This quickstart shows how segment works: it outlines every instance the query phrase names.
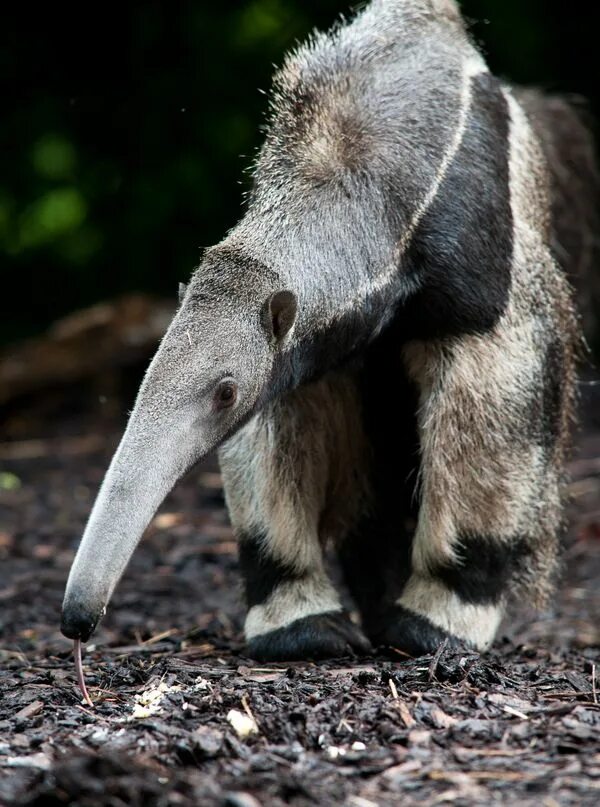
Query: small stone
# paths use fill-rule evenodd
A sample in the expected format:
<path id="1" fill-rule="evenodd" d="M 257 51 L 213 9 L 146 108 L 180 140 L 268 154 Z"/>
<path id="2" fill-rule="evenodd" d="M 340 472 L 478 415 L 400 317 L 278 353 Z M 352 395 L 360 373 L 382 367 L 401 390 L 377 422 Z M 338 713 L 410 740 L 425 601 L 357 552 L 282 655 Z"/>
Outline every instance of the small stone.
<path id="1" fill-rule="evenodd" d="M 238 710 L 232 709 L 227 715 L 227 720 L 233 728 L 240 739 L 245 739 L 252 735 L 259 733 L 258 727 L 254 719 L 243 713 Z"/>

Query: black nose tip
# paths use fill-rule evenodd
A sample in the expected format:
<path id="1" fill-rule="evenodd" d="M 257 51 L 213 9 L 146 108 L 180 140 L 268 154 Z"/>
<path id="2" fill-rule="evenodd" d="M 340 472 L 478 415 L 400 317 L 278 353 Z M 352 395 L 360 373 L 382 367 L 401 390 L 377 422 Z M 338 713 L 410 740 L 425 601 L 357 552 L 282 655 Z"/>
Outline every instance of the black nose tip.
<path id="1" fill-rule="evenodd" d="M 64 603 L 62 611 L 61 624 L 61 631 L 67 638 L 80 640 L 86 642 L 92 634 L 96 627 L 101 615 L 102 609 L 91 609 L 87 606 L 80 603 L 68 601 Z"/>

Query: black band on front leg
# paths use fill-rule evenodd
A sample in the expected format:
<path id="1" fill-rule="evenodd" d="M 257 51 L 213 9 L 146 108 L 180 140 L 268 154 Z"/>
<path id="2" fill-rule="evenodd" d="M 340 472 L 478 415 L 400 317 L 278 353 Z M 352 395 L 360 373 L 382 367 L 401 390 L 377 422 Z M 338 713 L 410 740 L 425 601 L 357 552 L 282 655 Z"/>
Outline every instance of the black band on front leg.
<path id="1" fill-rule="evenodd" d="M 431 575 L 444 583 L 448 589 L 455 592 L 463 602 L 478 605 L 490 605 L 499 603 L 508 592 L 511 583 L 518 571 L 520 565 L 528 554 L 528 548 L 524 539 L 508 542 L 493 537 L 469 535 L 459 537 L 456 546 L 456 553 L 459 559 L 456 563 L 440 563 L 430 569 Z"/>
<path id="2" fill-rule="evenodd" d="M 244 580 L 246 601 L 249 608 L 263 604 L 281 583 L 302 580 L 305 575 L 299 573 L 289 566 L 277 560 L 270 554 L 266 537 L 260 534 L 252 535 L 245 534 L 240 536 L 239 545 L 239 563 Z"/>

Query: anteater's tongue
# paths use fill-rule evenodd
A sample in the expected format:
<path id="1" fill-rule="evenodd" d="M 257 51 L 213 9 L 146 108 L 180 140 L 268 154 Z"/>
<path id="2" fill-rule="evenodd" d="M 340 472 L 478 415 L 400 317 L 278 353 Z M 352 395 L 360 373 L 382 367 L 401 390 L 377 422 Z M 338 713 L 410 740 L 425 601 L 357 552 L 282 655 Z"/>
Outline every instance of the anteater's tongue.
<path id="1" fill-rule="evenodd" d="M 86 704 L 91 707 L 94 705 L 88 693 L 85 682 L 82 665 L 82 661 L 81 640 L 77 638 L 74 642 L 74 655 L 76 672 L 79 686 Z"/>

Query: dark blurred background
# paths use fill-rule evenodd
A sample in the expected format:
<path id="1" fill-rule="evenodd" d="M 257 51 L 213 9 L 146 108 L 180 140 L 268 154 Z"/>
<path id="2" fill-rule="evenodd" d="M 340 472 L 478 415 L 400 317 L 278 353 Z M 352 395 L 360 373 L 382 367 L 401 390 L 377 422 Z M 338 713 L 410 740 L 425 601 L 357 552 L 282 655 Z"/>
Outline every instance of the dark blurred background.
<path id="1" fill-rule="evenodd" d="M 260 140 L 267 99 L 257 90 L 268 89 L 274 63 L 279 64 L 285 51 L 314 27 L 325 28 L 350 7 L 346 0 L 244 0 L 240 2 L 145 2 L 79 5 L 77 12 L 64 4 L 16 5 L 3 9 L 0 39 L 0 264 L 2 268 L 0 344 L 43 332 L 52 321 L 70 311 L 135 290 L 175 297 L 177 281 L 186 279 L 199 260 L 200 248 L 218 241 L 240 216 L 245 173 Z M 594 3 L 536 0 L 466 0 L 461 4 L 493 70 L 514 81 L 586 96 L 596 117 L 600 109 L 597 13 Z"/>

